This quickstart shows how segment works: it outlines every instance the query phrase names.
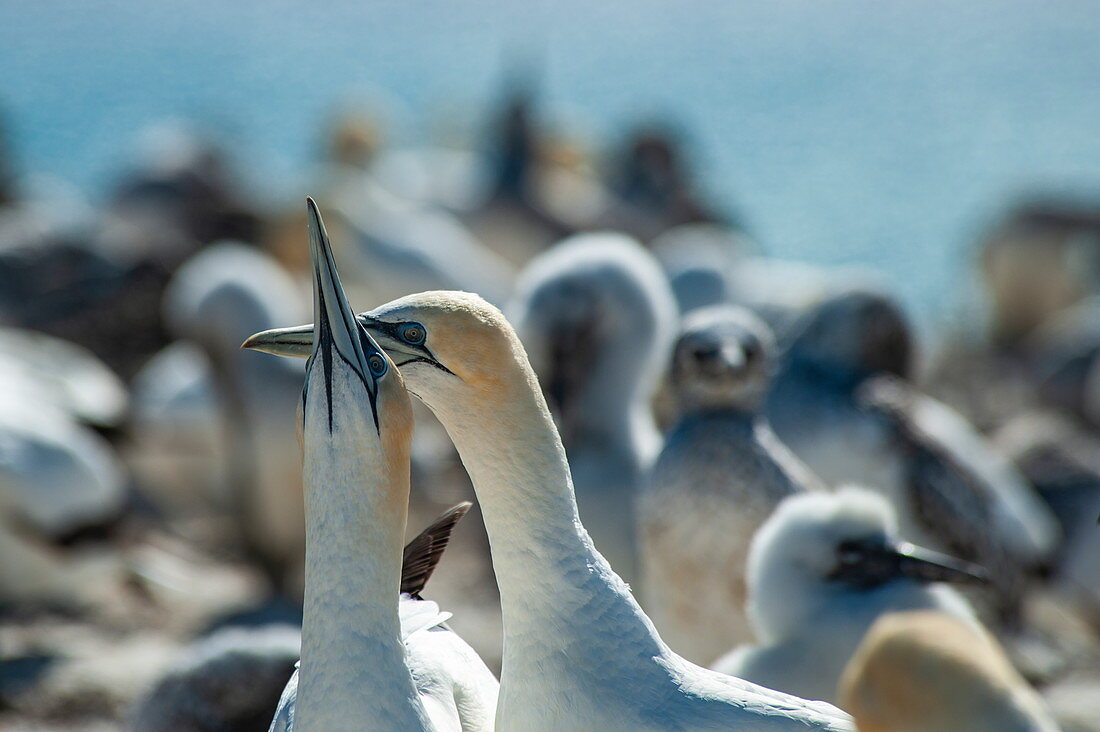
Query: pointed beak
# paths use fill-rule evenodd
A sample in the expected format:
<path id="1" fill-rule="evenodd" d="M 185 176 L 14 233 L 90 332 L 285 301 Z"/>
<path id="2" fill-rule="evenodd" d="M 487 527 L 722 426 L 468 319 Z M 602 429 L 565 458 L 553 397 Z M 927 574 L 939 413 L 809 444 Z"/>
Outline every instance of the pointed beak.
<path id="1" fill-rule="evenodd" d="M 356 318 L 361 327 L 369 334 L 376 345 L 383 349 L 397 367 L 401 367 L 413 363 L 423 363 L 452 375 L 452 371 L 442 364 L 424 343 L 409 343 L 401 338 L 400 325 L 377 319 L 366 313 L 361 313 Z M 314 339 L 314 324 L 295 326 L 268 330 L 254 334 L 244 341 L 241 348 L 259 351 L 283 357 L 308 358 L 312 354 Z"/>
<path id="2" fill-rule="evenodd" d="M 313 344 L 313 323 L 302 325 L 267 330 L 252 335 L 242 343 L 241 348 L 263 352 L 279 356 L 301 358 L 308 358 L 312 352 Z"/>
<path id="3" fill-rule="evenodd" d="M 893 548 L 898 574 L 913 579 L 924 582 L 943 582 L 963 584 L 982 584 L 988 582 L 988 573 L 980 566 L 901 541 Z"/>
<path id="4" fill-rule="evenodd" d="M 960 583 L 985 583 L 988 578 L 984 568 L 905 542 L 898 542 L 872 546 L 865 546 L 857 550 L 854 557 L 838 566 L 829 578 L 855 587 L 872 588 L 900 578 L 906 578 L 923 583 L 941 582 Z"/>
<path id="5" fill-rule="evenodd" d="M 731 371 L 735 372 L 739 372 L 747 366 L 747 361 L 745 353 L 743 349 L 735 345 L 730 345 L 723 348 L 721 352 L 722 361 L 725 367 Z"/>
<path id="6" fill-rule="evenodd" d="M 314 274 L 314 318 L 322 323 L 322 332 L 344 333 L 341 343 L 346 350 L 351 348 L 349 341 L 357 340 L 350 337 L 355 319 L 337 274 L 329 238 L 318 208 L 312 198 L 307 197 L 309 241 Z M 267 330 L 249 336 L 241 345 L 242 349 L 254 350 L 285 357 L 308 358 L 314 353 L 314 323 Z"/>
<path id="7" fill-rule="evenodd" d="M 318 367 L 323 368 L 329 431 L 333 430 L 333 388 L 334 370 L 340 361 L 357 376 L 366 392 L 370 403 L 376 428 L 380 431 L 377 407 L 378 380 L 387 369 L 387 362 L 381 350 L 365 330 L 352 311 L 339 278 L 326 229 L 314 201 L 307 197 L 309 242 L 314 273 L 314 316 L 318 324 L 317 336 L 313 341 L 307 368 L 309 372 Z M 305 398 L 309 401 L 308 380 Z"/>
<path id="8" fill-rule="evenodd" d="M 342 357 L 353 368 L 365 376 L 369 369 L 359 333 L 361 329 L 349 305 L 337 272 L 327 232 L 315 202 L 307 197 L 309 241 L 314 274 L 314 313 L 316 321 L 320 324 L 320 336 L 312 344 L 310 358 L 315 358 L 319 355 L 328 358 L 334 352 Z"/>

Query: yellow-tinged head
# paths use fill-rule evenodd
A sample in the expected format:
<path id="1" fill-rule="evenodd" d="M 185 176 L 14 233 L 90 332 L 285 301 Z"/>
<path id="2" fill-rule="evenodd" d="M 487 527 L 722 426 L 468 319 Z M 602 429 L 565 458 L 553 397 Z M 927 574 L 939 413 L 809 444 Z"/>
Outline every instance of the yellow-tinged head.
<path id="1" fill-rule="evenodd" d="M 400 369 L 407 388 L 435 410 L 446 409 L 453 400 L 474 394 L 507 397 L 515 385 L 529 388 L 535 377 L 529 366 L 526 354 L 512 327 L 498 309 L 476 294 L 456 291 L 430 291 L 406 296 L 358 316 L 358 321 Z M 314 325 L 301 326 L 265 331 L 248 338 L 243 347 L 284 356 L 308 357 L 314 342 Z M 517 382 L 516 373 L 524 375 Z"/>

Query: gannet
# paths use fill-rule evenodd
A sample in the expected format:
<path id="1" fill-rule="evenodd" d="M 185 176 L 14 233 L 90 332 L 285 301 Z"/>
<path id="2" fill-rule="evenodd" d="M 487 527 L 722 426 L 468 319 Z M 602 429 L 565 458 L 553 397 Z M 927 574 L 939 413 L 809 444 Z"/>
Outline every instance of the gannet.
<path id="1" fill-rule="evenodd" d="M 307 532 L 302 650 L 299 672 L 284 691 L 271 730 L 308 729 L 491 730 L 498 682 L 470 647 L 442 625 L 448 617 L 435 603 L 400 594 L 403 536 L 408 508 L 412 410 L 400 372 L 353 315 L 338 278 L 328 238 L 315 203 L 307 198 L 311 252 L 314 269 L 314 313 L 321 330 L 310 355 L 300 409 Z"/>
<path id="2" fill-rule="evenodd" d="M 256 627 L 227 627 L 213 633 L 188 647 L 173 666 L 135 706 L 128 727 L 135 732 L 171 732 L 182 729 L 198 732 L 256 728 L 269 723 L 290 678 L 289 687 L 296 689 L 295 669 L 300 655 L 301 632 L 299 627 L 283 623 L 270 623 Z M 403 553 L 400 590 L 403 594 L 418 599 L 442 556 L 454 528 L 472 506 L 471 502 L 463 502 L 449 509 L 405 546 Z"/>
<path id="3" fill-rule="evenodd" d="M 679 653 L 699 664 L 711 664 L 724 650 L 753 639 L 745 610 L 745 567 L 752 536 L 785 496 L 825 487 L 776 437 L 760 411 L 775 365 L 775 341 L 768 327 L 750 312 L 740 307 L 719 305 L 692 311 L 685 320 L 671 357 L 670 380 L 681 415 L 642 489 L 639 504 L 639 536 L 644 606 L 666 641 Z"/>
<path id="4" fill-rule="evenodd" d="M 110 551 L 61 551 L 57 544 L 112 526 L 124 512 L 129 479 L 112 445 L 88 426 L 114 428 L 124 416 L 127 402 L 126 390 L 117 376 L 86 349 L 58 338 L 14 328 L 0 327 L 0 378 L 5 394 L 0 400 L 0 557 L 0 603 L 51 602 L 73 605 L 101 596 L 109 574 L 122 574 L 122 568 Z"/>
<path id="5" fill-rule="evenodd" d="M 365 217 L 349 203 L 344 209 L 354 246 L 348 248 L 348 264 L 355 269 L 364 286 L 376 297 L 409 291 L 410 287 L 450 287 L 478 289 L 495 302 L 504 302 L 515 276 L 513 266 L 482 244 L 454 215 L 439 210 L 419 209 L 392 213 L 372 220 Z"/>
<path id="6" fill-rule="evenodd" d="M 77 344 L 36 332 L 0 326 L 0 381 L 5 384 L 10 394 L 22 401 L 36 401 L 64 411 L 78 421 L 96 426 L 115 427 L 125 418 L 128 405 L 127 390 L 120 378 L 91 352 Z"/>
<path id="7" fill-rule="evenodd" d="M 851 483 L 882 491 L 897 510 L 901 535 L 985 566 L 1003 609 L 1014 606 L 1026 571 L 1043 563 L 1059 543 L 1057 521 L 1017 470 L 997 452 L 954 410 L 920 392 L 910 381 L 914 348 L 912 333 L 902 311 L 886 293 L 868 289 L 851 289 L 827 299 L 808 313 L 797 326 L 769 395 L 766 411 L 778 436 L 817 474 L 832 486 Z"/>
<path id="8" fill-rule="evenodd" d="M 60 538 L 86 525 L 106 520 L 120 510 L 125 497 L 125 473 L 110 444 L 92 430 L 74 421 L 66 414 L 41 403 L 24 403 L 6 400 L 0 404 L 0 505 L 5 519 L 52 538 Z"/>
<path id="9" fill-rule="evenodd" d="M 258 358 L 239 350 L 240 341 L 257 328 L 270 327 L 305 312 L 305 299 L 287 272 L 262 251 L 240 243 L 222 242 L 208 247 L 185 263 L 175 274 L 164 296 L 163 311 L 168 330 L 180 339 L 155 356 L 135 380 L 133 439 L 135 461 L 150 488 L 167 487 L 161 506 L 181 506 L 180 491 L 231 513 L 238 522 L 242 537 L 277 587 L 298 595 L 305 542 L 300 455 L 286 447 L 294 442 L 294 421 L 285 419 L 300 398 L 302 374 L 300 364 Z M 215 484 L 198 482 L 213 479 Z"/>
<path id="10" fill-rule="evenodd" d="M 1013 667 L 995 639 L 980 628 L 943 613 L 929 610 L 884 615 L 873 625 L 843 675 L 839 695 L 856 719 L 860 732 L 942 732 L 949 729 L 970 732 L 1058 732 L 1059 727 L 1041 699 Z"/>
<path id="11" fill-rule="evenodd" d="M 1092 413 L 1095 406 L 1096 363 L 1100 363 L 1100 297 L 1091 297 L 1055 314 L 1021 341 L 1015 355 L 1026 369 L 1037 393 L 1046 405 L 1053 407 L 1093 429 L 1100 425 L 1100 414 Z"/>
<path id="12" fill-rule="evenodd" d="M 22 400 L 14 393 L 12 398 L 0 399 L 0 557 L 0 603 L 48 601 L 79 605 L 96 593 L 95 583 L 114 570 L 109 561 L 83 562 L 84 557 L 58 553 L 55 544 L 90 528 L 111 525 L 125 509 L 128 487 L 124 468 L 109 443 L 92 429 L 75 421 L 68 413 L 47 402 Z M 18 390 L 18 380 L 9 386 Z"/>
<path id="13" fill-rule="evenodd" d="M 403 370 L 408 388 L 431 408 L 451 436 L 471 477 L 482 508 L 501 598 L 505 632 L 501 686 L 496 721 L 505 730 L 852 730 L 851 719 L 830 705 L 807 701 L 695 666 L 673 652 L 663 641 L 626 586 L 594 546 L 579 517 L 564 447 L 523 347 L 504 315 L 477 295 L 457 292 L 430 292 L 408 296 L 361 315 L 360 320 Z M 314 337 L 312 324 L 255 334 L 244 346 L 291 357 L 308 354 Z"/>
<path id="14" fill-rule="evenodd" d="M 978 622 L 967 601 L 954 590 L 936 582 L 983 582 L 985 573 L 979 568 L 898 540 L 894 511 L 880 495 L 866 490 L 844 486 L 835 493 L 802 494 L 785 499 L 754 537 L 748 563 L 748 612 L 758 643 L 738 648 L 715 662 L 714 669 L 806 698 L 836 702 L 836 687 L 845 666 L 866 632 L 880 615 L 898 610 L 939 609 L 975 626 Z"/>
<path id="15" fill-rule="evenodd" d="M 532 260 L 520 277 L 510 312 L 557 422 L 569 460 L 580 513 L 599 550 L 623 578 L 632 583 L 636 577 L 635 503 L 640 484 L 660 449 L 661 439 L 652 414 L 651 402 L 675 332 L 676 306 L 666 281 L 653 258 L 634 240 L 619 234 L 601 233 L 572 236 Z"/>

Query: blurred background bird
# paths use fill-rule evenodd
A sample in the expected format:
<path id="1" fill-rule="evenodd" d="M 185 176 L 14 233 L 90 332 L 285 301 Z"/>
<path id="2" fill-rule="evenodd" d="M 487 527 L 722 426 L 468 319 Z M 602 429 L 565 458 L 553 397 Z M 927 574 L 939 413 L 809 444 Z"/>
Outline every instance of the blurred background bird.
<path id="1" fill-rule="evenodd" d="M 632 238 L 619 234 L 584 234 L 566 239 L 532 260 L 519 279 L 510 315 L 530 358 L 560 432 L 568 456 L 580 511 L 597 547 L 628 582 L 637 582 L 636 500 L 644 478 L 657 454 L 661 440 L 651 408 L 675 326 L 676 306 L 668 284 L 652 255 Z"/>
<path id="2" fill-rule="evenodd" d="M 968 729 L 976 698 L 1075 731 L 1100 729 L 1091 703 L 1100 693 L 1100 139 L 1095 134 L 1099 15 L 1075 1 L 905 5 L 852 1 L 749 6 L 573 3 L 518 9 L 491 3 L 476 20 L 465 5 L 366 5 L 338 0 L 321 14 L 300 4 L 189 2 L 179 11 L 114 2 L 44 14 L 29 4 L 0 7 L 0 182 L 0 728 L 110 730 L 142 718 L 140 701 L 228 649 L 254 652 L 283 674 L 301 622 L 302 500 L 299 449 L 291 426 L 303 379 L 302 364 L 238 351 L 250 333 L 306 322 L 311 281 L 300 197 L 311 192 L 323 207 L 352 307 L 363 312 L 411 292 L 440 288 L 474 291 L 504 309 L 522 337 L 564 441 L 585 525 L 674 651 L 708 665 L 732 651 L 751 677 L 751 659 L 800 648 L 796 672 L 819 683 L 793 691 L 835 700 L 875 730 L 874 704 L 906 709 L 898 689 L 968 688 L 919 721 Z M 497 671 L 501 657 L 501 606 L 477 506 L 431 582 L 432 597 L 456 613 L 450 624 Z M 793 572 L 803 557 L 827 574 L 847 555 L 838 522 L 983 567 L 986 585 L 947 587 L 854 560 L 877 583 Z M 417 402 L 409 525 L 422 526 L 473 492 L 448 435 Z M 826 645 L 822 595 L 853 611 Z M 946 608 L 954 620 L 891 621 L 899 608 Z M 977 650 L 964 669 L 949 652 L 960 645 Z M 799 500 L 821 508 L 795 521 Z M 795 575 L 801 591 L 775 589 Z"/>
<path id="3" fill-rule="evenodd" d="M 646 606 L 668 642 L 699 664 L 710 664 L 723 650 L 754 638 L 745 610 L 746 598 L 745 576 L 750 540 L 785 497 L 826 487 L 775 436 L 761 411 L 776 364 L 776 343 L 770 329 L 751 312 L 733 305 L 716 305 L 687 314 L 671 354 L 669 376 L 679 419 L 667 434 L 663 449 L 643 485 L 638 520 Z"/>
<path id="4" fill-rule="evenodd" d="M 844 486 L 832 494 L 822 492 L 792 496 L 780 504 L 754 537 L 748 561 L 746 606 L 757 642 L 742 645 L 716 661 L 714 669 L 800 696 L 836 702 L 835 690 L 846 665 L 870 626 L 884 614 L 915 609 L 936 609 L 977 627 L 978 620 L 966 599 L 947 585 L 985 582 L 984 570 L 898 540 L 896 519 L 889 504 L 873 492 Z"/>
<path id="5" fill-rule="evenodd" d="M 842 677 L 840 691 L 846 707 L 852 710 L 861 732 L 910 732 L 945 729 L 1054 732 L 1060 728 L 1042 700 L 1012 666 L 994 639 L 981 629 L 933 609 L 885 615 L 870 630 Z"/>

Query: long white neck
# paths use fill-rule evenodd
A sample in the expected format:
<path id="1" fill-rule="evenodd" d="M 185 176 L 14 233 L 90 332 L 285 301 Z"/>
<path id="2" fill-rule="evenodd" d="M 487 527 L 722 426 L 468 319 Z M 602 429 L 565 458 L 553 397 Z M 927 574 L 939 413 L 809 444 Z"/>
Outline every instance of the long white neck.
<path id="1" fill-rule="evenodd" d="M 431 729 L 406 664 L 398 611 L 402 547 L 406 521 L 409 484 L 408 461 L 386 459 L 372 418 L 361 411 L 334 409 L 332 433 L 328 424 L 323 383 L 310 383 L 304 431 L 304 479 L 306 519 L 305 598 L 299 687 L 295 715 L 302 730 L 380 729 L 407 730 Z M 350 383 L 336 374 L 334 374 L 333 403 L 351 404 L 342 388 Z"/>
<path id="2" fill-rule="evenodd" d="M 525 358 L 517 358 L 516 370 L 494 385 L 494 395 L 478 394 L 432 405 L 454 442 L 471 477 L 482 508 L 501 597 L 505 636 L 501 688 L 505 690 L 524 664 L 558 665 L 570 677 L 575 669 L 586 667 L 585 655 L 604 660 L 589 667 L 609 671 L 608 660 L 639 652 L 648 658 L 664 654 L 667 650 L 626 586 L 596 550 L 579 517 L 565 451 L 534 376 Z M 600 632 L 611 626 L 613 633 Z"/>

